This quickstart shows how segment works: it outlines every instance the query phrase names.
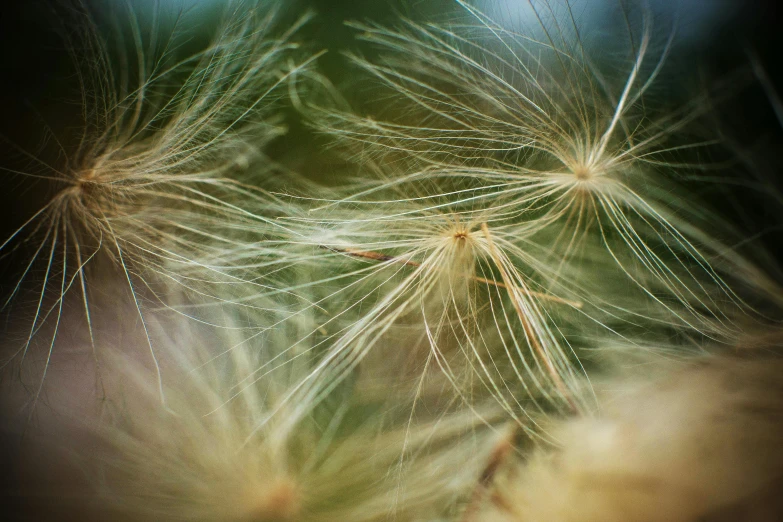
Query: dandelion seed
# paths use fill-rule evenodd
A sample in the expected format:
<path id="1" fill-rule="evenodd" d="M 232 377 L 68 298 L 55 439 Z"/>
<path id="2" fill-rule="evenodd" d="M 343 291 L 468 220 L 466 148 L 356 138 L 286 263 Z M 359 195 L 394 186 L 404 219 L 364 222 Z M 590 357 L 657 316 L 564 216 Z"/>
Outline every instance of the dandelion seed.
<path id="1" fill-rule="evenodd" d="M 47 177 L 64 187 L 0 246 L 5 252 L 15 244 L 36 244 L 34 252 L 6 304 L 26 285 L 37 285 L 38 305 L 24 346 L 7 357 L 6 363 L 25 358 L 34 337 L 48 319 L 58 323 L 68 291 L 77 284 L 92 338 L 95 321 L 90 303 L 90 275 L 96 263 L 112 267 L 129 290 L 140 322 L 145 323 L 144 301 L 158 299 L 171 307 L 175 291 L 222 305 L 234 303 L 224 288 L 246 283 L 246 287 L 258 289 L 243 267 L 232 266 L 245 244 L 254 243 L 279 227 L 263 212 L 274 207 L 274 199 L 236 175 L 236 158 L 260 158 L 260 148 L 284 131 L 271 109 L 285 87 L 313 58 L 300 59 L 291 37 L 306 20 L 307 15 L 283 32 L 275 28 L 276 10 L 241 2 L 228 6 L 213 42 L 204 50 L 190 57 L 177 56 L 189 19 L 182 13 L 167 38 L 155 33 L 161 29 L 153 26 L 147 46 L 131 7 L 127 12 L 136 49 L 137 85 L 129 88 L 126 70 L 115 71 L 107 48 L 86 9 L 78 5 L 75 14 L 82 31 L 78 45 L 88 51 L 87 63 L 76 65 L 83 91 L 85 129 L 76 151 L 66 155 L 62 167 L 48 167 Z M 257 171 L 262 180 L 273 168 L 261 161 Z M 56 327 L 51 335 L 50 355 L 59 334 Z M 41 282 L 32 281 L 40 266 L 44 268 Z M 149 343 L 150 358 L 156 361 L 155 348 Z"/>
<path id="2" fill-rule="evenodd" d="M 551 407 L 577 409 L 584 398 L 568 387 L 575 377 L 568 346 L 551 322 L 548 307 L 580 307 L 580 302 L 536 290 L 537 282 L 519 273 L 519 262 L 537 264 L 535 259 L 505 240 L 510 229 L 502 226 L 490 237 L 478 216 L 432 207 L 428 208 L 409 200 L 385 201 L 372 211 L 357 214 L 348 200 L 330 205 L 329 210 L 286 219 L 288 228 L 297 232 L 297 241 L 279 247 L 288 251 L 310 245 L 308 252 L 286 258 L 296 266 L 310 266 L 311 281 L 288 290 L 301 292 L 304 287 L 321 295 L 312 302 L 331 311 L 318 327 L 303 335 L 290 350 L 304 342 L 317 361 L 312 371 L 287 400 L 314 405 L 355 374 L 370 380 L 417 380 L 417 399 L 422 405 L 442 399 L 443 390 L 429 396 L 424 390 L 449 389 L 471 409 L 489 393 L 524 431 L 535 425 L 530 412 Z M 316 340 L 316 332 L 329 331 L 328 337 Z M 399 348 L 400 336 L 406 338 L 404 351 Z M 382 360 L 387 365 L 373 369 Z"/>

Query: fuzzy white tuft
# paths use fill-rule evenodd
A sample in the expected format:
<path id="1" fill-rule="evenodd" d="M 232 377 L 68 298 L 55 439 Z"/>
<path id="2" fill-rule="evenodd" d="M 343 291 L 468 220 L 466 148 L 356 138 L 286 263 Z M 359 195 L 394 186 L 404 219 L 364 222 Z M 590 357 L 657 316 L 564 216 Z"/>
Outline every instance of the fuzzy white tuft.
<path id="1" fill-rule="evenodd" d="M 725 356 L 704 358 L 674 366 L 649 365 L 646 376 L 633 374 L 623 379 L 614 378 L 605 383 L 601 411 L 591 416 L 564 422 L 552 430 L 559 447 L 539 450 L 499 480 L 493 507 L 479 520 L 488 522 L 542 520 L 557 522 L 621 521 L 674 522 L 733 520 L 772 521 L 783 515 L 780 493 L 783 489 L 783 453 L 779 450 L 783 433 L 783 359 L 758 352 L 750 357 Z"/>

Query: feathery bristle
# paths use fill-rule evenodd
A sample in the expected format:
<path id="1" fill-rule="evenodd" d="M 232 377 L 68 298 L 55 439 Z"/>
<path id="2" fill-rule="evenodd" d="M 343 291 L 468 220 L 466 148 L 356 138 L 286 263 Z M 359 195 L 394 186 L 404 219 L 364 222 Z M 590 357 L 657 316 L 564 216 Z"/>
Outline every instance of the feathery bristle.
<path id="1" fill-rule="evenodd" d="M 241 282 L 254 286 L 241 267 L 231 267 L 233 252 L 266 236 L 277 226 L 263 211 L 273 208 L 274 198 L 265 194 L 263 185 L 275 166 L 262 156 L 263 147 L 284 131 L 272 109 L 295 75 L 313 59 L 299 56 L 291 37 L 307 19 L 307 15 L 288 28 L 277 29 L 275 7 L 238 1 L 227 6 L 213 42 L 196 55 L 181 57 L 177 49 L 187 36 L 188 15 L 182 12 L 168 37 L 160 43 L 154 26 L 149 42 L 144 42 L 132 7 L 127 8 L 136 51 L 137 85 L 129 86 L 111 64 L 111 54 L 85 8 L 78 3 L 75 11 L 82 30 L 80 46 L 88 53 L 77 66 L 83 90 L 84 133 L 75 152 L 65 154 L 62 166 L 50 167 L 48 178 L 64 187 L 0 246 L 4 250 L 16 244 L 32 245 L 33 253 L 5 305 L 27 285 L 35 288 L 37 306 L 22 346 L 3 356 L 7 363 L 17 359 L 24 361 L 34 337 L 46 322 L 56 324 L 50 334 L 49 358 L 56 344 L 66 294 L 76 286 L 91 333 L 95 325 L 90 279 L 94 264 L 100 263 L 128 288 L 140 321 L 145 322 L 142 300 L 156 298 L 166 304 L 177 291 L 224 306 L 233 299 L 224 290 Z M 240 171 L 242 162 L 254 161 L 252 177 Z M 46 364 L 39 382 L 45 381 Z"/>

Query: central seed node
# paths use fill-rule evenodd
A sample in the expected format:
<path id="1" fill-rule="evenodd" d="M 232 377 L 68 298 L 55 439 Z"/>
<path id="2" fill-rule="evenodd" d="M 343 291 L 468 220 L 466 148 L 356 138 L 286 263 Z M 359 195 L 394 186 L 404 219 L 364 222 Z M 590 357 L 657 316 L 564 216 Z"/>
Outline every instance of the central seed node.
<path id="1" fill-rule="evenodd" d="M 578 181 L 584 181 L 589 180 L 592 176 L 591 172 L 589 168 L 585 166 L 580 166 L 575 168 L 573 172 Z"/>

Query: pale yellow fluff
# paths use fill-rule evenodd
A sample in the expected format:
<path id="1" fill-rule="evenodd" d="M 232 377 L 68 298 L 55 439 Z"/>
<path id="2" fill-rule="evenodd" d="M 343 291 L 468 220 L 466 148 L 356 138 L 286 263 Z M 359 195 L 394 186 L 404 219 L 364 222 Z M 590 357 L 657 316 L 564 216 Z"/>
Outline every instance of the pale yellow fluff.
<path id="1" fill-rule="evenodd" d="M 654 375 L 612 380 L 603 395 L 604 410 L 592 416 L 568 420 L 554 430 L 562 447 L 536 451 L 529 461 L 510 471 L 498 482 L 492 505 L 483 515 L 482 522 L 542 521 L 617 522 L 775 521 L 783 518 L 783 450 L 783 359 L 761 352 L 750 357 L 723 356 L 700 359 L 682 366 L 654 369 Z"/>

